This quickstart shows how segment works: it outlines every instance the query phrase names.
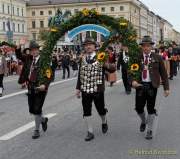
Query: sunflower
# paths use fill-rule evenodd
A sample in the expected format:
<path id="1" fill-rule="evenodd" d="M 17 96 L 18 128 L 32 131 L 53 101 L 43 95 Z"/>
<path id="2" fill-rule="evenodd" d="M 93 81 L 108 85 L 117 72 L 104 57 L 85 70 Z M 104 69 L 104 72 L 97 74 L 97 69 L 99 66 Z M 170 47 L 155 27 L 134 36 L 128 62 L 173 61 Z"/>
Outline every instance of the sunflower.
<path id="1" fill-rule="evenodd" d="M 132 64 L 131 67 L 131 71 L 138 71 L 139 69 L 139 65 L 137 64 Z"/>
<path id="2" fill-rule="evenodd" d="M 49 69 L 47 69 L 45 73 L 46 73 L 46 77 L 49 79 L 50 79 L 52 75 L 52 71 L 49 67 Z"/>
<path id="3" fill-rule="evenodd" d="M 98 62 L 102 63 L 106 62 L 106 61 L 108 57 L 107 53 L 105 52 L 99 52 L 98 54 L 97 52 L 96 58 Z"/>
<path id="4" fill-rule="evenodd" d="M 105 57 L 105 53 L 104 52 L 100 52 L 102 53 L 99 53 L 97 58 L 98 58 L 99 61 L 103 61 Z"/>

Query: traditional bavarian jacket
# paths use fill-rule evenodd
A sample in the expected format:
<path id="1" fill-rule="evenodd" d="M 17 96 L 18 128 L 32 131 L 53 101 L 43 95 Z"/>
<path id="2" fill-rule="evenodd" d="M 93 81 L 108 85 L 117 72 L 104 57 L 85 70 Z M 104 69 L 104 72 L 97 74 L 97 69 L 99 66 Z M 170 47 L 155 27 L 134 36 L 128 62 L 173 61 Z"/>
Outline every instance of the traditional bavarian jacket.
<path id="1" fill-rule="evenodd" d="M 81 91 L 90 94 L 88 93 L 104 92 L 105 88 L 105 82 L 104 78 L 105 74 L 105 70 L 110 71 L 108 72 L 112 72 L 115 70 L 115 66 L 114 66 L 111 64 L 110 63 L 108 67 L 98 62 L 96 58 L 96 52 L 92 53 L 90 58 L 89 59 L 88 55 L 83 56 L 80 61 L 79 72 L 76 88 L 76 89 L 81 90 Z"/>
<path id="2" fill-rule="evenodd" d="M 45 83 L 41 83 L 38 81 L 40 73 L 40 63 L 39 58 L 37 58 L 33 66 L 33 56 L 31 55 L 22 54 L 21 49 L 16 49 L 16 54 L 17 58 L 23 61 L 24 62 L 24 66 L 26 66 L 26 69 L 23 70 L 25 71 L 21 73 L 23 73 L 25 77 L 24 77 L 28 83 L 28 89 L 33 87 L 37 87 L 41 85 L 42 84 L 44 84 L 46 87 L 46 91 L 47 91 L 51 81 L 51 77 L 50 79 L 46 78 L 47 79 L 43 82 Z"/>

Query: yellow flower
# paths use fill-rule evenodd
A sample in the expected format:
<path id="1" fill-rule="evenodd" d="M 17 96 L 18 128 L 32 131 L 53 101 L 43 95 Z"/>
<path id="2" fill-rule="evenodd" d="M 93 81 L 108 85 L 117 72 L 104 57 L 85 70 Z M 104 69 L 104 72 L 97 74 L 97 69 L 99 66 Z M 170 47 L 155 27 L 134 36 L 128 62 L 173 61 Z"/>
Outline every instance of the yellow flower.
<path id="1" fill-rule="evenodd" d="M 103 61 L 105 58 L 105 54 L 106 53 L 102 52 L 98 54 L 97 58 L 99 61 Z"/>
<path id="2" fill-rule="evenodd" d="M 127 26 L 127 23 L 125 22 L 120 22 L 120 26 Z"/>
<path id="3" fill-rule="evenodd" d="M 85 8 L 82 10 L 82 12 L 84 16 L 88 16 L 89 14 L 89 10 Z"/>
<path id="4" fill-rule="evenodd" d="M 53 32 L 58 32 L 58 29 L 54 28 L 51 28 L 50 31 Z"/>
<path id="5" fill-rule="evenodd" d="M 138 71 L 139 69 L 139 65 L 137 64 L 132 64 L 131 67 L 131 71 Z"/>
<path id="6" fill-rule="evenodd" d="M 52 74 L 52 70 L 51 69 L 47 69 L 46 72 L 46 76 L 49 80 L 51 78 Z"/>

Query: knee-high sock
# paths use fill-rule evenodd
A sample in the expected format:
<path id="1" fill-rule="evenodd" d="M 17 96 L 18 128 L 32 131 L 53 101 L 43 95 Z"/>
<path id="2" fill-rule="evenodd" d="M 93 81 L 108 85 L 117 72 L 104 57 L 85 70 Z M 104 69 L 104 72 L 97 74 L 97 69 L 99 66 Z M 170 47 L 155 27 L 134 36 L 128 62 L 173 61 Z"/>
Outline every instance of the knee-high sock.
<path id="1" fill-rule="evenodd" d="M 141 114 L 138 114 L 138 115 L 140 118 L 143 124 L 147 123 L 146 122 L 146 116 L 145 112 Z"/>
<path id="2" fill-rule="evenodd" d="M 91 119 L 93 117 L 84 117 L 84 119 L 87 129 L 87 131 L 93 133 L 93 129 Z"/>
<path id="3" fill-rule="evenodd" d="M 3 88 L 1 86 L 0 88 L 0 94 L 4 93 L 3 92 Z"/>
<path id="4" fill-rule="evenodd" d="M 102 123 L 102 124 L 106 124 L 107 123 L 107 119 L 106 115 L 102 116 L 101 115 Z"/>
<path id="5" fill-rule="evenodd" d="M 155 117 L 155 114 L 151 114 L 153 115 L 148 115 L 147 118 L 147 130 L 151 130 L 152 132 L 153 129 Z"/>
<path id="6" fill-rule="evenodd" d="M 43 115 L 35 115 L 35 130 L 39 130 L 40 128 L 40 126 L 44 119 L 42 116 Z"/>

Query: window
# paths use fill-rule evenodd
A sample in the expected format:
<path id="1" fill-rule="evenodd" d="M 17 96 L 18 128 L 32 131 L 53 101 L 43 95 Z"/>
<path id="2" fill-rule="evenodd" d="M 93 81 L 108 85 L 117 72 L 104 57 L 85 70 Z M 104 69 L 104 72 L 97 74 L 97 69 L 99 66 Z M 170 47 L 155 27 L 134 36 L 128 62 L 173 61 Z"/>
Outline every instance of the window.
<path id="1" fill-rule="evenodd" d="M 8 6 L 8 14 L 10 14 L 10 6 Z"/>
<path id="2" fill-rule="evenodd" d="M 36 28 L 36 24 L 35 21 L 32 21 L 32 28 L 35 29 Z"/>
<path id="3" fill-rule="evenodd" d="M 24 9 L 22 7 L 22 16 L 24 16 Z"/>
<path id="4" fill-rule="evenodd" d="M 40 28 L 44 28 L 44 21 L 40 21 Z"/>
<path id="5" fill-rule="evenodd" d="M 79 10 L 78 9 L 74 9 L 74 13 L 77 13 Z"/>
<path id="6" fill-rule="evenodd" d="M 44 12 L 42 11 L 40 11 L 40 15 L 44 15 Z"/>
<path id="7" fill-rule="evenodd" d="M 6 24 L 7 23 L 3 22 L 3 31 L 6 31 Z"/>
<path id="8" fill-rule="evenodd" d="M 124 6 L 120 6 L 120 11 L 124 11 Z"/>
<path id="9" fill-rule="evenodd" d="M 13 32 L 17 31 L 15 29 L 15 23 L 13 23 Z"/>
<path id="10" fill-rule="evenodd" d="M 24 28 L 24 24 L 22 24 L 22 32 L 24 33 L 25 32 Z"/>
<path id="11" fill-rule="evenodd" d="M 32 11 L 32 16 L 35 16 L 35 11 Z"/>
<path id="12" fill-rule="evenodd" d="M 17 8 L 17 14 L 19 17 L 19 8 Z"/>
<path id="13" fill-rule="evenodd" d="M 114 7 L 111 7 L 111 12 L 114 12 Z"/>
<path id="14" fill-rule="evenodd" d="M 52 15 L 52 11 L 50 9 L 48 12 L 49 15 Z"/>
<path id="15" fill-rule="evenodd" d="M 14 5 L 12 9 L 12 13 L 14 16 Z"/>
<path id="16" fill-rule="evenodd" d="M 5 8 L 3 3 L 2 5 L 2 10 L 3 14 L 5 12 Z"/>
<path id="17" fill-rule="evenodd" d="M 102 7 L 101 10 L 101 12 L 105 12 L 105 7 Z"/>
<path id="18" fill-rule="evenodd" d="M 36 33 L 32 33 L 32 36 L 33 40 L 36 40 Z"/>
<path id="19" fill-rule="evenodd" d="M 20 24 L 18 24 L 18 32 L 20 32 Z"/>

